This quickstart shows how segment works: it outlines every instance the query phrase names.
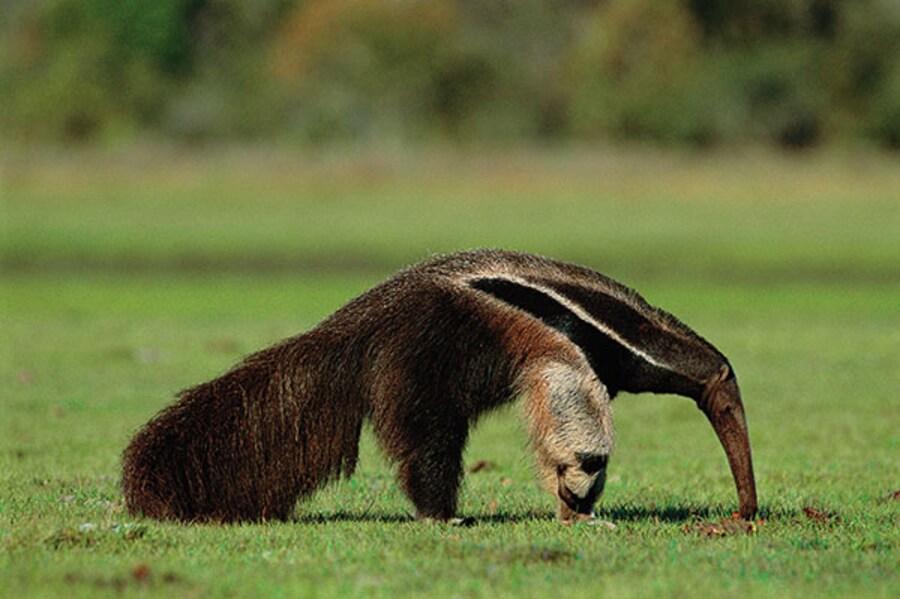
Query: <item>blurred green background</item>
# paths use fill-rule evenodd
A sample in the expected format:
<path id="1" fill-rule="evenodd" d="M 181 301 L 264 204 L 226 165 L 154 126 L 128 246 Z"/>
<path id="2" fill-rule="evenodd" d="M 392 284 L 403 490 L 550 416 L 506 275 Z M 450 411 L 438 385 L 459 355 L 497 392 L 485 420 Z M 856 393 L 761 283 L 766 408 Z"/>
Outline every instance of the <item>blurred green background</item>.
<path id="1" fill-rule="evenodd" d="M 271 139 L 306 142 L 396 140 L 485 142 L 635 139 L 697 146 L 753 142 L 798 148 L 836 141 L 861 140 L 896 149 L 900 144 L 900 4 L 894 0 L 516 0 L 5 0 L 0 6 L 0 130 L 7 139 L 84 141 L 129 139 L 150 135 L 189 141 Z"/>
<path id="2" fill-rule="evenodd" d="M 895 596 L 900 574 L 900 483 L 897 478 L 900 339 L 900 3 L 896 0 L 546 0 L 1 0 L 0 28 L 0 596 L 100 597 L 140 591 L 146 596 L 495 597 Z M 398 268 L 437 253 L 485 245 L 531 251 L 585 264 L 633 286 L 715 343 L 736 366 L 747 406 L 762 510 L 755 535 L 704 537 L 701 522 L 725 519 L 736 507 L 733 483 L 714 435 L 691 402 L 680 398 L 623 397 L 615 402 L 618 447 L 599 509 L 618 529 L 556 526 L 552 498 L 535 483 L 524 433 L 509 408 L 474 430 L 466 461 L 492 465 L 466 477 L 460 511 L 479 522 L 469 529 L 413 523 L 410 506 L 367 431 L 358 473 L 301 504 L 291 522 L 219 528 L 140 521 L 126 514 L 119 485 L 120 455 L 132 434 L 181 389 L 214 377 L 249 353 L 306 329 Z"/>

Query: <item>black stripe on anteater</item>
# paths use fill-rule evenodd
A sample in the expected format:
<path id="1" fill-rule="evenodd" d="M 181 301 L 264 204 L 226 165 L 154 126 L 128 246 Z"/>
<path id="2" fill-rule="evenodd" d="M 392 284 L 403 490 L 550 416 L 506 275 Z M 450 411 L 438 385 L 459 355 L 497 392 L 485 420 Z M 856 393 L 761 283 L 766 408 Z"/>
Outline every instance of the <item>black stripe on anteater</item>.
<path id="1" fill-rule="evenodd" d="M 469 285 L 530 314 L 564 335 L 582 350 L 594 371 L 607 388 L 612 399 L 619 391 L 681 393 L 690 396 L 699 395 L 703 388 L 688 377 L 655 365 L 580 317 L 552 296 L 536 288 L 503 278 L 491 277 L 470 280 Z M 637 329 L 641 328 L 640 339 L 646 341 L 649 322 L 635 311 L 611 298 L 600 307 L 579 306 L 628 342 L 638 337 Z M 600 318 L 604 309 L 608 309 L 613 319 Z"/>
<path id="2" fill-rule="evenodd" d="M 674 317 L 648 305 L 642 310 L 611 295 L 598 290 L 568 282 L 555 281 L 551 279 L 539 279 L 536 284 L 557 293 L 582 309 L 589 315 L 615 331 L 625 343 L 665 363 L 669 370 L 676 372 L 698 384 L 697 389 L 714 373 L 725 359 L 714 347 Z M 713 373 L 709 371 L 710 363 L 718 365 Z"/>
<path id="3" fill-rule="evenodd" d="M 621 379 L 622 366 L 628 359 L 629 352 L 620 344 L 580 318 L 565 306 L 550 296 L 536 289 L 503 278 L 483 278 L 470 281 L 470 286 L 487 293 L 506 303 L 530 314 L 564 335 L 580 348 L 586 356 L 592 368 L 603 383 L 612 397 L 621 389 Z"/>

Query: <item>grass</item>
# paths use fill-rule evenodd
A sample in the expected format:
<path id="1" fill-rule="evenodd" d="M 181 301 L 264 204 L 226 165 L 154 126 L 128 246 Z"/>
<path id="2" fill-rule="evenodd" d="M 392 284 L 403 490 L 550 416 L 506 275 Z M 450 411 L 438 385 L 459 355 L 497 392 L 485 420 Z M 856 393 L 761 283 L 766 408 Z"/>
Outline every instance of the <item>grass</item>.
<path id="1" fill-rule="evenodd" d="M 692 156 L 643 151 L 482 152 L 472 158 L 434 151 L 413 155 L 346 151 L 311 157 L 282 150 L 231 149 L 191 155 L 155 150 L 74 154 L 8 152 L 4 155 L 0 370 L 0 592 L 5 596 L 413 596 L 758 596 L 891 596 L 900 583 L 900 501 L 888 498 L 900 488 L 897 392 L 900 387 L 900 174 L 896 157 L 848 154 Z M 587 263 L 639 288 L 650 300 L 680 316 L 725 351 L 738 371 L 749 416 L 763 517 L 751 534 L 709 534 L 737 505 L 723 453 L 700 413 L 683 398 L 625 395 L 614 403 L 619 442 L 599 511 L 618 528 L 561 527 L 552 520 L 553 500 L 537 487 L 515 406 L 484 419 L 472 437 L 465 461 L 490 465 L 467 476 L 460 511 L 477 521 L 471 528 L 418 522 L 367 431 L 358 473 L 300 505 L 292 522 L 233 526 L 182 526 L 135 519 L 125 513 L 117 484 L 120 452 L 134 431 L 183 387 L 210 378 L 253 350 L 305 329 L 395 268 L 435 251 L 500 244 Z"/>

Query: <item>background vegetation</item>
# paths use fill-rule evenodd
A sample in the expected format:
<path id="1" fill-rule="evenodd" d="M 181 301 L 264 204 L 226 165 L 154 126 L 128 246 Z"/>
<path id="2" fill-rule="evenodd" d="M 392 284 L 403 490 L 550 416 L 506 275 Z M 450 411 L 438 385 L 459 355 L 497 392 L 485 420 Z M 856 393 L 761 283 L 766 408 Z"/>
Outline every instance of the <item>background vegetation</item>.
<path id="1" fill-rule="evenodd" d="M 801 148 L 833 140 L 864 139 L 888 147 L 900 147 L 900 5 L 892 0 L 569 0 L 553 2 L 538 0 L 160 0 L 7 0 L 0 9 L 0 103 L 0 132 L 14 139 L 117 140 L 152 134 L 193 141 L 256 138 L 316 141 L 429 140 L 467 141 L 641 139 L 697 145 L 754 141 Z"/>
<path id="2" fill-rule="evenodd" d="M 900 494 L 896 392 L 900 385 L 900 173 L 895 159 L 876 154 L 676 154 L 656 151 L 584 149 L 469 153 L 364 151 L 304 152 L 243 148 L 209 150 L 29 151 L 5 154 L 0 299 L 0 596 L 122 596 L 458 597 L 745 596 L 892 597 L 900 584 Z M 412 509 L 367 432 L 358 474 L 299 505 L 291 522 L 236 526 L 182 526 L 127 516 L 118 485 L 121 452 L 133 432 L 183 388 L 214 376 L 248 353 L 305 329 L 393 270 L 436 251 L 487 245 L 538 251 L 588 264 L 640 289 L 650 301 L 674 312 L 718 345 L 734 363 L 745 395 L 761 501 L 761 519 L 748 527 L 728 520 L 737 502 L 723 452 L 701 414 L 684 398 L 623 395 L 614 404 L 619 440 L 599 514 L 617 528 L 557 525 L 551 498 L 537 486 L 515 406 L 486 419 L 475 432 L 465 458 L 469 467 L 460 508 L 477 523 L 467 528 L 413 522 Z"/>

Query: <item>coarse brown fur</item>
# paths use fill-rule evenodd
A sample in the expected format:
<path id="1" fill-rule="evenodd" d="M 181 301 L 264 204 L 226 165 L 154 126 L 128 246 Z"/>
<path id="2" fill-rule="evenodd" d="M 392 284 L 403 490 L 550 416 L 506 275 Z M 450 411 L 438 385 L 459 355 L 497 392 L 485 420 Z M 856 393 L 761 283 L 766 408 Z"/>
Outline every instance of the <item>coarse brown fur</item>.
<path id="1" fill-rule="evenodd" d="M 156 416 L 136 435 L 124 453 L 123 488 L 129 512 L 155 518 L 188 521 L 239 521 L 289 518 L 297 501 L 338 476 L 350 476 L 356 465 L 361 427 L 368 418 L 385 453 L 397 463 L 401 485 L 421 517 L 444 519 L 454 517 L 462 472 L 461 459 L 470 426 L 485 412 L 521 396 L 541 472 L 549 488 L 560 497 L 560 517 L 589 512 L 602 487 L 606 461 L 614 445 L 609 401 L 618 389 L 655 391 L 670 384 L 666 378 L 629 375 L 610 389 L 596 374 L 601 365 L 613 380 L 616 372 L 600 364 L 563 333 L 525 311 L 470 286 L 477 277 L 514 277 L 555 293 L 601 293 L 640 315 L 640 329 L 621 328 L 650 352 L 667 350 L 686 374 L 673 391 L 701 396 L 706 381 L 715 378 L 727 361 L 711 346 L 671 316 L 652 307 L 632 291 L 591 270 L 525 254 L 494 250 L 457 253 L 412 267 L 357 297 L 311 330 L 252 355 L 220 377 L 182 392 L 178 400 Z M 630 381 L 640 381 L 647 389 L 629 389 Z"/>

